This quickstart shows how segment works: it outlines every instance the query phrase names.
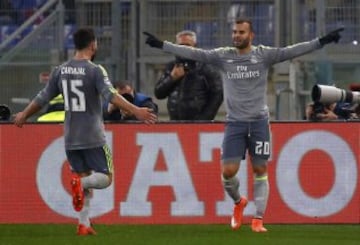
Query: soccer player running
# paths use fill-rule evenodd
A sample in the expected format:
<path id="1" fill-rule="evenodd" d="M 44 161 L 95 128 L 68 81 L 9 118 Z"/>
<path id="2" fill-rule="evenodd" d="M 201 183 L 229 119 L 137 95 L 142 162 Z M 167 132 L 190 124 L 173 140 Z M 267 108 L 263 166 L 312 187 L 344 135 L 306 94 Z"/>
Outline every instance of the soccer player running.
<path id="1" fill-rule="evenodd" d="M 80 28 L 74 34 L 74 41 L 76 52 L 73 58 L 57 67 L 52 72 L 49 81 L 26 108 L 15 116 L 14 121 L 16 126 L 21 127 L 31 115 L 37 112 L 53 98 L 61 93 L 64 99 L 65 115 L 64 127 L 65 145 L 66 154 L 74 174 L 71 180 L 71 186 L 74 209 L 79 212 L 77 235 L 92 235 L 97 234 L 90 224 L 89 215 L 89 199 L 91 195 L 90 189 L 104 189 L 112 183 L 112 156 L 109 148 L 106 143 L 104 126 L 102 118 L 102 103 L 101 96 L 121 109 L 128 111 L 138 119 L 148 124 L 156 122 L 156 117 L 149 108 L 140 108 L 130 103 L 120 95 L 112 85 L 104 68 L 92 62 L 97 50 L 97 41 L 93 30 L 89 28 Z"/>
<path id="2" fill-rule="evenodd" d="M 239 194 L 239 181 L 236 175 L 239 169 L 241 159 L 245 159 L 246 149 L 249 154 L 254 174 L 254 199 L 256 211 L 251 223 L 251 229 L 255 232 L 267 232 L 263 224 L 263 218 L 267 204 L 269 192 L 267 165 L 271 150 L 271 143 L 269 123 L 269 113 L 266 96 L 268 71 L 272 65 L 316 50 L 331 42 L 337 42 L 340 38 L 339 32 L 344 28 L 335 30 L 320 38 L 281 48 L 252 45 L 254 34 L 251 20 L 245 19 L 238 19 L 233 23 L 232 34 L 233 47 L 224 47 L 208 50 L 183 46 L 160 40 L 150 33 L 144 32 L 146 36 L 146 43 L 151 46 L 179 56 L 203 62 L 212 63 L 221 70 L 224 90 L 224 98 L 227 115 L 221 155 L 222 167 L 221 179 L 225 190 L 234 202 L 233 215 L 231 221 L 231 227 L 235 230 L 240 228 L 242 221 L 243 211 L 248 202 L 247 198 Z"/>

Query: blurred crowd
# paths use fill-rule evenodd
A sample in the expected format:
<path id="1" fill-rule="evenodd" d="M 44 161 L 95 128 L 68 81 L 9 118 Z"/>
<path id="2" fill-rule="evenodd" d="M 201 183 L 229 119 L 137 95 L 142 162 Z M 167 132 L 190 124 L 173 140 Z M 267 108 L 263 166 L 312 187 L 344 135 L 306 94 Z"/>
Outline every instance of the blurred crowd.
<path id="1" fill-rule="evenodd" d="M 214 67 L 174 56 L 174 60 L 168 63 L 165 68 L 162 75 L 154 87 L 154 97 L 160 100 L 167 99 L 167 108 L 170 120 L 213 120 L 215 117 L 223 101 L 223 95 L 221 78 Z M 325 104 L 313 102 L 307 105 L 304 119 L 311 121 L 349 120 L 360 119 L 360 104 L 338 103 Z M 19 25 L 32 15 L 48 1 L 45 0 L 0 0 L 0 24 L 12 24 Z M 114 86 L 123 97 L 138 106 L 142 106 L 151 108 L 158 115 L 158 106 L 153 100 L 151 95 L 146 95 L 135 90 L 133 84 L 136 81 L 115 81 Z M 37 119 L 38 122 L 59 121 L 63 121 L 64 115 L 63 98 L 61 96 L 54 99 Z M 104 101 L 104 121 L 117 121 L 130 120 L 134 119 L 131 115 L 127 115 L 118 110 L 113 110 L 111 103 Z M 186 30 L 176 34 L 176 44 L 197 47 L 197 38 L 196 33 Z M 62 2 L 67 10 L 75 10 L 75 0 L 63 0 Z M 70 11 L 66 11 L 71 14 L 66 17 L 66 22 L 74 22 L 75 18 Z M 3 105 L 2 112 L 5 116 L 1 120 L 8 119 L 8 110 L 5 110 Z M 360 91 L 360 86 L 354 86 L 348 89 L 354 91 Z"/>
<path id="2" fill-rule="evenodd" d="M 47 2 L 47 0 L 0 0 L 0 24 L 9 25 L 19 25 L 23 23 L 27 19 L 31 16 Z M 74 10 L 75 6 L 75 0 L 62 0 L 64 6 L 66 10 Z M 74 17 L 71 11 L 66 11 L 65 22 L 70 23 L 68 22 L 74 23 Z M 38 20 L 39 23 L 41 21 L 41 17 Z"/>

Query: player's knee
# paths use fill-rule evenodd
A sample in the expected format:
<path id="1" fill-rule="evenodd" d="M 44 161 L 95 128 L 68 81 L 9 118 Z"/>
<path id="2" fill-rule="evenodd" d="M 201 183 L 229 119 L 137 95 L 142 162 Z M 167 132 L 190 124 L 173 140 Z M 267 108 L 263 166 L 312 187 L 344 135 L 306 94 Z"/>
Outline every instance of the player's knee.
<path id="1" fill-rule="evenodd" d="M 252 157 L 251 159 L 253 172 L 258 176 L 261 176 L 267 173 L 267 159 L 265 159 L 257 157 Z"/>
<path id="2" fill-rule="evenodd" d="M 236 174 L 237 173 L 231 170 L 227 169 L 225 170 L 223 170 L 222 175 L 225 179 L 228 179 L 234 177 Z"/>
<path id="3" fill-rule="evenodd" d="M 228 179 L 234 177 L 236 175 L 239 168 L 239 164 L 234 164 L 228 163 L 230 164 L 223 164 L 222 167 L 222 176 L 226 179 Z"/>
<path id="4" fill-rule="evenodd" d="M 104 189 L 110 186 L 112 182 L 112 174 L 110 173 L 103 173 L 97 172 L 95 178 L 96 176 L 96 184 L 94 184 L 93 188 L 98 189 Z"/>
<path id="5" fill-rule="evenodd" d="M 261 165 L 253 165 L 253 172 L 254 172 L 256 176 L 262 176 L 266 174 L 267 172 L 267 165 L 265 164 Z"/>

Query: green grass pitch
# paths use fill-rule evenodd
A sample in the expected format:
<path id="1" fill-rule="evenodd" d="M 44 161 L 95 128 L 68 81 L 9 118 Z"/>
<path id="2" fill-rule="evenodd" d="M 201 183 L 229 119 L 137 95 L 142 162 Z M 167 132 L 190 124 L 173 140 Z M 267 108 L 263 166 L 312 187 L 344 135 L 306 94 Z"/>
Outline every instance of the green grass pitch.
<path id="1" fill-rule="evenodd" d="M 360 245 L 360 225 L 293 225 L 267 225 L 269 232 L 260 234 L 251 232 L 249 225 L 243 225 L 239 231 L 232 231 L 228 225 L 99 225 L 93 225 L 99 235 L 91 236 L 79 237 L 75 235 L 75 225 L 61 225 L 57 224 L 35 225 L 26 224 L 22 225 L 16 224 L 0 224 L 0 244 L 3 245 L 36 245 L 46 244 L 54 245 L 58 245 L 84 244 L 88 245 L 97 244 L 101 245 L 120 244 L 132 245 L 141 244 L 158 245 L 162 244 L 171 245 L 210 245 L 214 244 L 219 245 L 223 244 L 228 245 L 234 244 L 239 245 L 249 244 L 280 245 L 316 245 L 320 244 L 329 245 Z"/>

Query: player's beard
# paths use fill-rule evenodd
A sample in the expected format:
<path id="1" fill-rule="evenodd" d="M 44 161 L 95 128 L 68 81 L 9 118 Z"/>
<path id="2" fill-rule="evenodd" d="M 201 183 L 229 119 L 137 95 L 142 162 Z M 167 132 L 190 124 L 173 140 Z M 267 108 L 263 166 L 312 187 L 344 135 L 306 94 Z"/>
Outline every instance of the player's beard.
<path id="1" fill-rule="evenodd" d="M 233 46 L 236 47 L 236 48 L 242 50 L 240 49 L 245 49 L 249 46 L 250 42 L 250 37 L 249 37 L 245 39 L 244 39 L 240 42 L 233 40 Z"/>

